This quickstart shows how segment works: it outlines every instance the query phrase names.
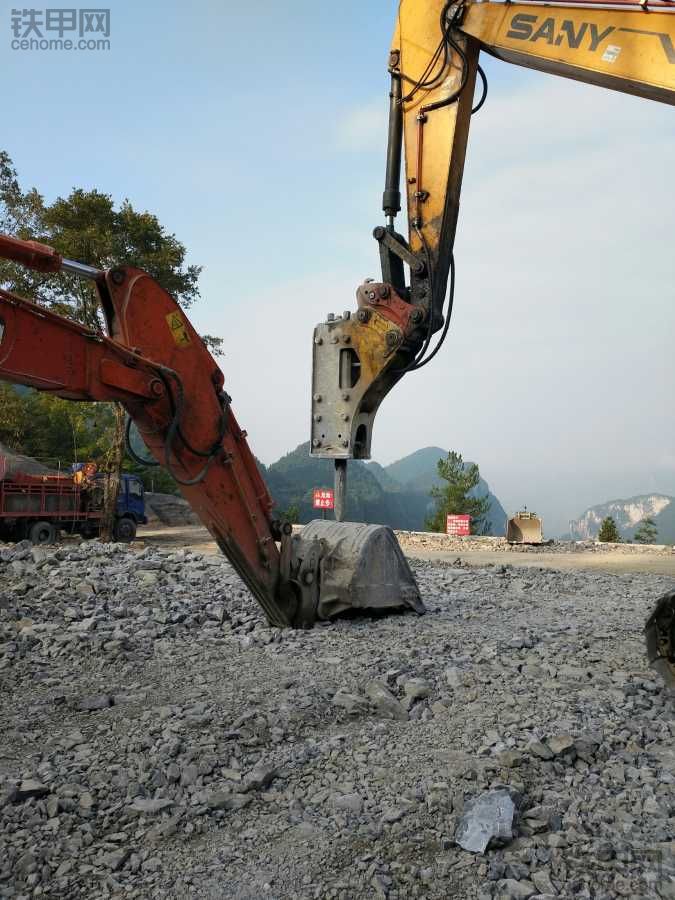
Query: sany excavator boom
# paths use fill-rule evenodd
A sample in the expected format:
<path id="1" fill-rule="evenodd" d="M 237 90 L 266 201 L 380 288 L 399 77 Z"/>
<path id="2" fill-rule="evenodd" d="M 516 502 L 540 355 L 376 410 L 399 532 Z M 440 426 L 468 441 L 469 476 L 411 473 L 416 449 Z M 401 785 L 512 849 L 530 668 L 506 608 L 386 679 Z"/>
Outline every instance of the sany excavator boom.
<path id="1" fill-rule="evenodd" d="M 361 285 L 357 291 L 357 311 L 330 317 L 314 331 L 311 421 L 311 455 L 335 460 L 336 518 L 344 517 L 348 459 L 369 459 L 374 418 L 383 399 L 403 375 L 427 365 L 439 350 L 448 331 L 454 296 L 454 242 L 471 114 L 483 104 L 488 85 L 478 60 L 481 51 L 506 62 L 673 105 L 675 101 L 675 2 L 664 0 L 543 3 L 447 2 L 443 0 L 401 0 L 389 60 L 391 80 L 386 175 L 382 206 L 386 221 L 372 232 L 379 246 L 381 278 Z M 662 599 L 646 627 L 650 659 L 675 680 L 675 592 Z M 402 192 L 407 206 L 408 235 L 398 234 L 393 223 L 401 208 Z M 474 87 L 479 74 L 484 94 L 474 108 Z M 401 159 L 405 159 L 405 184 L 401 189 Z"/>
<path id="2" fill-rule="evenodd" d="M 132 267 L 118 267 L 105 272 L 61 257 L 51 247 L 0 235 L 0 256 L 44 273 L 64 271 L 94 281 L 107 327 L 108 338 L 6 291 L 0 289 L 0 379 L 78 401 L 119 401 L 135 424 L 152 456 L 172 473 L 182 493 L 251 590 L 273 626 L 306 626 L 350 608 L 410 607 L 424 611 L 414 579 L 391 530 L 382 526 L 315 521 L 294 536 L 290 524 L 272 519 L 273 502 L 233 412 L 220 369 L 174 299 L 147 274 Z"/>

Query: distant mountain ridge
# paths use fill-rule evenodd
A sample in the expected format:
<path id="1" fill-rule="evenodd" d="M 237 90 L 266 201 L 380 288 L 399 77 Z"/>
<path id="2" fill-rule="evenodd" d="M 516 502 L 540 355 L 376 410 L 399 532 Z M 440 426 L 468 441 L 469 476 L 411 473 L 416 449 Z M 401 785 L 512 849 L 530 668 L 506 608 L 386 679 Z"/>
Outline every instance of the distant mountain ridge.
<path id="1" fill-rule="evenodd" d="M 610 515 L 615 521 L 622 539 L 632 540 L 638 525 L 645 517 L 652 517 L 658 530 L 657 543 L 675 543 L 675 497 L 658 493 L 636 495 L 630 498 L 613 500 L 590 507 L 575 521 L 571 522 L 571 538 L 579 540 L 596 540 L 603 519 Z"/>
<path id="2" fill-rule="evenodd" d="M 348 475 L 347 520 L 383 524 L 406 530 L 423 530 L 426 519 L 434 510 L 434 502 L 430 496 L 431 486 L 442 483 L 437 475 L 437 461 L 447 455 L 448 451 L 435 447 L 424 448 L 385 467 L 376 462 L 350 461 Z M 268 467 L 259 464 L 279 510 L 286 510 L 292 505 L 297 505 L 302 523 L 318 516 L 312 505 L 312 492 L 315 487 L 332 487 L 334 467 L 331 460 L 315 459 L 309 456 L 309 443 L 305 442 Z M 486 481 L 482 478 L 475 494 L 490 496 L 490 534 L 504 535 L 506 514 L 499 500 L 492 494 Z"/>

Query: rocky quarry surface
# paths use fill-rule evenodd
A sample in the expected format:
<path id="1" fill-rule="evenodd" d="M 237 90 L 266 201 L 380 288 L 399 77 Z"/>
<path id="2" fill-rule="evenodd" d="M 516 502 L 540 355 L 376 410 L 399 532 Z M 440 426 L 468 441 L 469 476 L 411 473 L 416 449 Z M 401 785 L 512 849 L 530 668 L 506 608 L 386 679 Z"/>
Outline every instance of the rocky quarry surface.
<path id="1" fill-rule="evenodd" d="M 674 898 L 674 702 L 644 661 L 641 626 L 657 595 L 672 587 L 673 579 L 651 575 L 613 575 L 498 566 L 481 569 L 413 562 L 429 613 L 346 619 L 308 631 L 272 630 L 228 563 L 218 557 L 101 544 L 40 548 L 21 543 L 0 550 L 0 898 L 400 898 Z"/>

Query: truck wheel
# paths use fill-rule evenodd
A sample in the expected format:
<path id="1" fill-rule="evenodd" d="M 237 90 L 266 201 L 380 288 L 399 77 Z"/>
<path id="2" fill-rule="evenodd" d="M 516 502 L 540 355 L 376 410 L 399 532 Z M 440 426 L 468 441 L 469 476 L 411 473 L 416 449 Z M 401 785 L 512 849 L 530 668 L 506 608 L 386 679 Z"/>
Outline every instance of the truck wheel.
<path id="1" fill-rule="evenodd" d="M 117 542 L 132 542 L 136 536 L 136 524 L 134 520 L 128 517 L 122 517 L 115 523 L 114 532 L 114 537 Z"/>
<path id="2" fill-rule="evenodd" d="M 47 521 L 40 521 L 33 524 L 29 530 L 29 538 L 32 543 L 37 545 L 46 544 L 53 544 L 56 539 L 56 529 L 53 524 Z"/>

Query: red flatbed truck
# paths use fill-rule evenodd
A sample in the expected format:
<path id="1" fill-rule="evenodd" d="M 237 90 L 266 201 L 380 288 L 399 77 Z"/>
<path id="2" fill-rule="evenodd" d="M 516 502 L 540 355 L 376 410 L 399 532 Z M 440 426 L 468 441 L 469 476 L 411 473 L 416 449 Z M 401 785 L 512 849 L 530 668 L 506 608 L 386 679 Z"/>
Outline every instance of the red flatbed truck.
<path id="1" fill-rule="evenodd" d="M 0 455 L 0 540 L 15 541 L 28 538 L 34 544 L 54 543 L 61 531 L 91 537 L 99 535 L 103 510 L 103 495 L 101 478 L 79 482 L 72 476 L 17 473 L 10 473 L 6 458 Z M 135 538 L 137 525 L 146 523 L 142 480 L 135 476 L 122 475 L 120 485 L 114 530 L 115 540 L 130 541 Z"/>

